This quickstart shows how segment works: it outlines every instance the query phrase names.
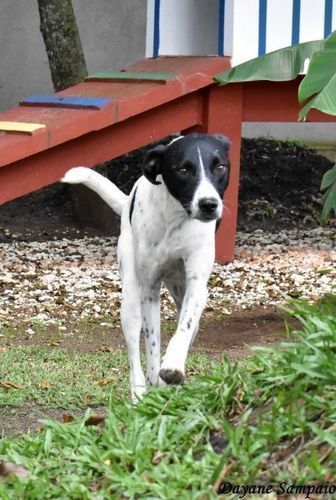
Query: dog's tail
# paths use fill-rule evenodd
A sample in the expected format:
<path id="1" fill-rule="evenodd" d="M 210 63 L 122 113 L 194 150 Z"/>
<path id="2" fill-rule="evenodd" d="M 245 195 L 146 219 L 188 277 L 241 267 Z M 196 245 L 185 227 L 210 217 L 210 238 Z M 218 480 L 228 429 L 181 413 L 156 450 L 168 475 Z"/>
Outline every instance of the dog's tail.
<path id="1" fill-rule="evenodd" d="M 59 181 L 70 184 L 83 184 L 98 194 L 120 217 L 122 211 L 122 207 L 128 198 L 121 190 L 105 177 L 94 171 L 89 168 L 83 167 L 76 167 L 67 171 L 64 177 Z"/>

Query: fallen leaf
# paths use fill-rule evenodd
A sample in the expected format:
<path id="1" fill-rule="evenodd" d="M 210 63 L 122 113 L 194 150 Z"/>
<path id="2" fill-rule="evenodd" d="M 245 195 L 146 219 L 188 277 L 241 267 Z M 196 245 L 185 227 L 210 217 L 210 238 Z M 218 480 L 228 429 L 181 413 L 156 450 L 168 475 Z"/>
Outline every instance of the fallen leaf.
<path id="1" fill-rule="evenodd" d="M 42 381 L 40 385 L 40 388 L 44 390 L 47 390 L 51 388 L 51 384 L 45 381 Z"/>
<path id="2" fill-rule="evenodd" d="M 155 482 L 153 478 L 148 476 L 144 476 L 143 479 L 145 482 L 149 483 L 153 483 Z"/>
<path id="3" fill-rule="evenodd" d="M 93 381 L 92 384 L 93 385 L 105 386 L 111 383 L 111 379 L 107 378 L 105 378 L 95 381 Z"/>
<path id="4" fill-rule="evenodd" d="M 154 465 L 158 465 L 161 461 L 162 459 L 165 455 L 166 454 L 160 451 L 157 451 L 153 456 L 152 460 L 152 464 Z"/>
<path id="5" fill-rule="evenodd" d="M 234 463 L 230 458 L 226 464 L 225 463 L 220 473 L 218 478 L 213 487 L 213 488 L 216 493 L 220 493 L 221 491 L 221 486 L 224 481 L 225 478 L 232 468 L 234 464 Z"/>
<path id="6" fill-rule="evenodd" d="M 92 415 L 85 421 L 84 425 L 87 426 L 95 426 L 103 424 L 105 422 L 105 418 L 107 418 L 103 415 Z"/>
<path id="7" fill-rule="evenodd" d="M 74 421 L 74 417 L 70 414 L 64 413 L 63 416 L 63 423 L 69 423 Z"/>
<path id="8" fill-rule="evenodd" d="M 98 481 L 94 481 L 89 484 L 88 488 L 90 492 L 97 493 L 101 488 L 101 483 Z"/>
<path id="9" fill-rule="evenodd" d="M 0 461 L 0 477 L 7 477 L 12 475 L 16 476 L 20 478 L 24 478 L 28 476 L 28 471 L 24 466 L 4 461 Z"/>
<path id="10" fill-rule="evenodd" d="M 84 399 L 85 401 L 85 403 L 90 404 L 90 402 L 91 402 L 93 398 L 91 394 L 86 394 Z"/>
<path id="11" fill-rule="evenodd" d="M 214 314 L 214 308 L 210 306 L 209 306 L 205 308 L 203 312 L 204 316 L 210 316 Z"/>
<path id="12" fill-rule="evenodd" d="M 0 388 L 9 389 L 24 389 L 24 386 L 19 384 L 16 384 L 11 382 L 5 381 L 0 381 Z"/>
<path id="13" fill-rule="evenodd" d="M 98 352 L 107 352 L 114 353 L 115 351 L 116 350 L 112 347 L 103 346 L 98 349 Z"/>

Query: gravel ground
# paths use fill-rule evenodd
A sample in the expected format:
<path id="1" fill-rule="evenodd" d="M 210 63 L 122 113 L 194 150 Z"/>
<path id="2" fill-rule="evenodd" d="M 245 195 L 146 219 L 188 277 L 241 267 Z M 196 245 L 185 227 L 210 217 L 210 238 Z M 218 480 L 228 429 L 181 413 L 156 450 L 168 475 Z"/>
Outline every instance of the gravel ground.
<path id="1" fill-rule="evenodd" d="M 327 293 L 335 292 L 336 255 L 335 244 L 335 222 L 326 228 L 320 228 L 317 223 L 321 212 L 320 182 L 324 172 L 333 166 L 331 162 L 313 151 L 294 144 L 262 139 L 258 140 L 244 140 L 242 145 L 237 249 L 235 263 L 225 266 L 216 265 L 210 280 L 208 309 L 220 309 L 224 314 L 277 304 L 283 301 L 283 294 L 311 299 L 317 299 Z M 118 323 L 121 294 L 121 287 L 116 259 L 116 237 L 102 237 L 103 230 L 88 228 L 78 230 L 72 220 L 71 197 L 66 185 L 56 184 L 2 206 L 0 212 L 0 322 L 9 324 L 26 322 L 28 331 L 34 327 L 34 320 L 58 324 L 65 332 L 69 321 L 94 319 L 105 326 Z M 121 188 L 128 193 L 141 171 L 141 163 L 146 147 L 114 160 L 103 168 L 105 172 Z M 171 299 L 163 292 L 162 299 L 165 318 L 175 316 Z"/>
<path id="2" fill-rule="evenodd" d="M 116 258 L 116 238 L 86 237 L 70 240 L 65 238 L 53 241 L 33 242 L 12 241 L 0 244 L 0 324 L 26 323 L 27 333 L 33 333 L 34 322 L 42 321 L 48 324 L 56 324 L 65 331 L 69 321 L 94 319 L 104 326 L 118 322 L 121 294 L 121 287 Z M 238 233 L 236 259 L 234 263 L 224 266 L 216 264 L 210 280 L 208 310 L 219 309 L 225 313 L 283 302 L 283 294 L 315 300 L 327 293 L 336 293 L 335 281 L 336 273 L 336 237 L 334 229 L 318 228 L 304 230 L 292 229 L 272 233 L 261 230 Z M 175 317 L 172 301 L 163 290 L 162 297 L 164 317 L 169 318 Z"/>

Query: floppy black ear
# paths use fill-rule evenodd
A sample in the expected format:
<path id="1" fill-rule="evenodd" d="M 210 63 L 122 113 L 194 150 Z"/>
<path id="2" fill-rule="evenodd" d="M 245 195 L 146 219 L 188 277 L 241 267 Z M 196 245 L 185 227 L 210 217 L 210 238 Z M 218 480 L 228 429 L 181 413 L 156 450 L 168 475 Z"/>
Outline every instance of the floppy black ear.
<path id="1" fill-rule="evenodd" d="M 163 161 L 163 156 L 167 148 L 166 146 L 160 145 L 153 149 L 149 150 L 145 156 L 143 164 L 143 173 L 148 180 L 152 183 L 156 185 L 161 184 L 161 182 L 157 181 L 156 178 L 161 172 L 161 169 Z"/>
<path id="2" fill-rule="evenodd" d="M 214 134 L 215 139 L 216 139 L 223 144 L 226 149 L 229 149 L 231 145 L 231 141 L 225 136 L 221 134 Z"/>

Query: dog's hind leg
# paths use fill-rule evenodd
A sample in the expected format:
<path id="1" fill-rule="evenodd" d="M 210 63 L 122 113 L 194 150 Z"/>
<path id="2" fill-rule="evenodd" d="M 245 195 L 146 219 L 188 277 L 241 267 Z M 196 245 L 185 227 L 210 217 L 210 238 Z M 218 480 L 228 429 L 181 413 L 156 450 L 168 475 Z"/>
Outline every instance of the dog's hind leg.
<path id="1" fill-rule="evenodd" d="M 130 381 L 132 398 L 134 402 L 146 392 L 146 384 L 140 361 L 140 335 L 142 322 L 140 304 L 140 294 L 125 282 L 124 281 L 121 309 L 121 321 L 123 333 L 126 341 L 130 367 Z"/>
<path id="2" fill-rule="evenodd" d="M 169 279 L 164 279 L 164 283 L 169 292 L 174 300 L 176 307 L 176 315 L 177 323 L 179 320 L 182 306 L 184 294 L 185 294 L 185 282 L 182 282 Z"/>
<path id="3" fill-rule="evenodd" d="M 141 301 L 143 324 L 143 328 L 145 339 L 147 363 L 147 367 L 146 382 L 150 385 L 155 386 L 162 382 L 159 378 L 160 362 L 160 346 L 161 342 L 160 335 L 160 284 L 147 287 L 142 289 L 141 297 Z"/>
<path id="4" fill-rule="evenodd" d="M 140 337 L 142 322 L 140 299 L 140 290 L 135 275 L 133 261 L 132 251 L 128 248 L 123 247 L 119 239 L 119 249 L 118 247 L 120 271 L 123 284 L 121 310 L 121 321 L 123 333 L 127 344 L 130 369 L 130 380 L 132 399 L 135 403 L 141 397 L 146 390 L 146 384 L 144 375 L 142 370 L 140 358 Z"/>

